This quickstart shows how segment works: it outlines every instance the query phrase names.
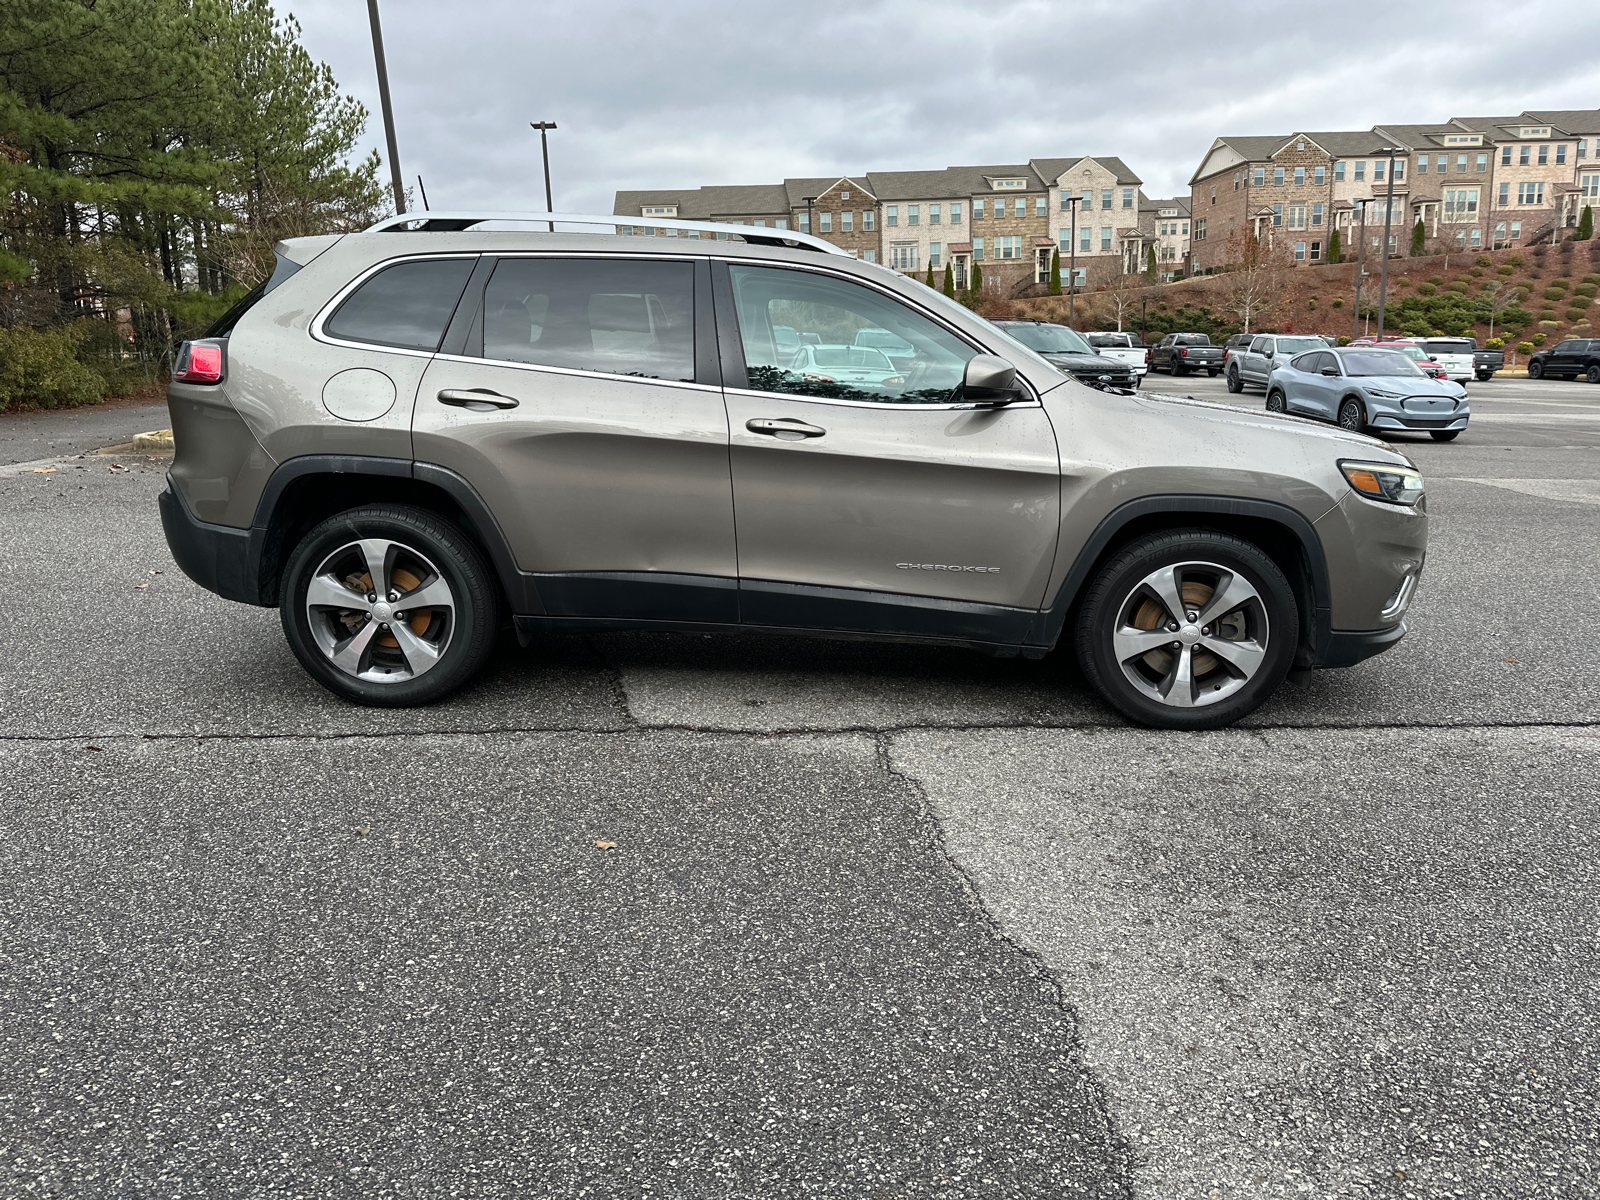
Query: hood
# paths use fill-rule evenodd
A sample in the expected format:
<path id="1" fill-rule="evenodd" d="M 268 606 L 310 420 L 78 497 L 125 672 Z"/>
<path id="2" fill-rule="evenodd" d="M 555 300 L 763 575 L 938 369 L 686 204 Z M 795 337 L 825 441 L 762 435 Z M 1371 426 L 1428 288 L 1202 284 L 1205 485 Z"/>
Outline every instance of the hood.
<path id="1" fill-rule="evenodd" d="M 1127 373 L 1128 364 L 1101 355 L 1063 352 L 1049 352 L 1042 355 L 1049 362 L 1060 369 L 1076 374 L 1085 374 L 1097 371 L 1108 374 Z"/>
<path id="2" fill-rule="evenodd" d="M 1131 403 L 1159 411 L 1166 417 L 1191 418 L 1196 426 L 1196 437 L 1204 436 L 1200 427 L 1223 425 L 1246 426 L 1279 430 L 1342 447 L 1365 458 L 1380 461 L 1393 461 L 1414 467 L 1410 459 L 1390 445 L 1374 437 L 1349 431 L 1308 418 L 1287 414 L 1276 414 L 1261 410 L 1244 410 L 1232 406 L 1185 397 L 1165 395 L 1144 390 L 1129 399 Z"/>

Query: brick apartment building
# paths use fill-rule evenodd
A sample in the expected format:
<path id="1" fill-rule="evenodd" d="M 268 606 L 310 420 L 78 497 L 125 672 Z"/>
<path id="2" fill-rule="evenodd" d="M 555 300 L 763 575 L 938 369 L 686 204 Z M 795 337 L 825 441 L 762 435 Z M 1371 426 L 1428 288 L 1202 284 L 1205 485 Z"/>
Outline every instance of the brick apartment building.
<path id="1" fill-rule="evenodd" d="M 1228 241 L 1242 228 L 1270 238 L 1300 263 L 1326 258 L 1330 234 L 1337 228 L 1344 250 L 1354 253 L 1364 213 L 1368 251 L 1380 250 L 1387 199 L 1393 189 L 1390 252 L 1404 252 L 1419 218 L 1432 245 L 1464 249 L 1535 244 L 1577 224 L 1583 205 L 1600 199 L 1600 111 L 1596 110 L 1530 111 L 1512 117 L 1456 118 L 1438 125 L 1378 125 L 1369 130 L 1217 138 L 1191 179 L 1191 265 L 1194 270 L 1216 269 L 1229 262 Z M 1389 177 L 1390 150 L 1394 150 L 1392 181 Z"/>
<path id="2" fill-rule="evenodd" d="M 613 212 L 634 222 L 619 228 L 652 234 L 649 217 L 712 220 L 810 232 L 860 257 L 921 277 L 931 267 L 939 277 L 948 264 L 958 287 L 966 285 L 974 265 L 981 265 L 987 285 L 1012 294 L 1048 282 L 1052 251 L 1060 251 L 1066 283 L 1075 243 L 1079 285 L 1088 287 L 1129 270 L 1142 270 L 1145 248 L 1154 241 L 1156 224 L 1138 179 L 1121 160 L 1113 157 L 1037 158 L 1025 163 L 945 168 L 941 170 L 874 172 L 843 178 L 795 178 L 773 185 L 617 192 Z"/>
<path id="3" fill-rule="evenodd" d="M 1188 273 L 1191 243 L 1190 232 L 1190 199 L 1186 197 L 1146 200 L 1147 222 L 1154 225 L 1154 246 L 1156 250 L 1157 270 L 1164 279 L 1170 279 L 1180 273 Z"/>

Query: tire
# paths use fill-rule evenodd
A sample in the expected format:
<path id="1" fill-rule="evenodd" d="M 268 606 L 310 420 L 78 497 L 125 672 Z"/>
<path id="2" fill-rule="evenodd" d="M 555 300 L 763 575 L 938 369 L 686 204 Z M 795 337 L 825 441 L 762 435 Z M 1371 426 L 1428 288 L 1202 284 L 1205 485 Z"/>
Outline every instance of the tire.
<path id="1" fill-rule="evenodd" d="M 1591 365 L 1585 375 L 1585 380 L 1590 384 L 1600 384 L 1600 364 Z"/>
<path id="2" fill-rule="evenodd" d="M 1243 384 L 1239 372 L 1236 367 L 1230 367 L 1227 373 L 1227 387 L 1230 394 L 1240 394 L 1243 390 Z"/>
<path id="3" fill-rule="evenodd" d="M 1440 442 L 1447 442 L 1455 440 L 1462 431 L 1460 430 L 1435 430 L 1430 432 L 1430 437 L 1434 440 Z"/>
<path id="4" fill-rule="evenodd" d="M 1110 705 L 1137 723 L 1163 729 L 1194 730 L 1225 727 L 1254 710 L 1270 696 L 1288 672 L 1299 638 L 1299 615 L 1290 585 L 1277 565 L 1255 545 L 1229 534 L 1205 529 L 1183 529 L 1145 536 L 1121 550 L 1100 570 L 1086 592 L 1076 632 L 1077 657 L 1088 680 Z M 1213 617 L 1224 624 L 1203 624 L 1188 614 L 1200 614 L 1219 593 L 1239 600 Z M 1174 601 L 1186 610 L 1176 619 L 1170 610 Z"/>
<path id="5" fill-rule="evenodd" d="M 1476 375 L 1476 379 L 1480 382 L 1488 382 L 1492 377 L 1492 373 L 1477 372 Z"/>
<path id="6" fill-rule="evenodd" d="M 1187 376 L 1189 373 L 1189 368 L 1186 366 L 1181 366 L 1175 363 L 1172 365 L 1172 372 L 1175 377 Z"/>
<path id="7" fill-rule="evenodd" d="M 1266 411 L 1282 414 L 1287 413 L 1286 395 L 1280 390 L 1275 389 L 1269 392 L 1266 401 Z"/>
<path id="8" fill-rule="evenodd" d="M 454 525 L 426 509 L 385 503 L 350 510 L 323 521 L 303 537 L 288 559 L 279 614 L 290 647 L 310 675 L 330 691 L 352 702 L 377 707 L 408 707 L 436 702 L 463 686 L 483 665 L 495 644 L 500 608 L 499 584 L 475 543 Z M 362 594 L 351 585 L 369 587 L 375 574 L 384 574 L 389 589 L 382 595 Z M 406 609 L 408 596 L 432 600 L 425 608 Z M 384 622 L 393 612 L 406 618 Z"/>
<path id="9" fill-rule="evenodd" d="M 1215 378 L 1221 374 L 1221 368 L 1216 369 L 1208 369 L 1207 373 L 1209 377 Z"/>
<path id="10" fill-rule="evenodd" d="M 1544 369 L 1542 363 L 1536 362 L 1529 362 L 1527 369 L 1527 374 L 1529 379 L 1537 380 L 1543 377 L 1544 373 Z"/>
<path id="11" fill-rule="evenodd" d="M 1352 398 L 1348 398 L 1341 403 L 1338 412 L 1337 424 L 1342 428 L 1354 432 L 1362 432 L 1365 428 L 1365 419 L 1363 407 L 1360 402 Z"/>

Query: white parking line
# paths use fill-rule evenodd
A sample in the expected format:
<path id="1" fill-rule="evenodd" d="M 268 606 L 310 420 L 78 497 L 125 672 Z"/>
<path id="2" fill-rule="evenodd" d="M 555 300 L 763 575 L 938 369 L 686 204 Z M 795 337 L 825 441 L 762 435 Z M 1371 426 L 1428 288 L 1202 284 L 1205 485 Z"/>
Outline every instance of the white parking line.
<path id="1" fill-rule="evenodd" d="M 1540 498 L 1579 503 L 1600 505 L 1600 479 L 1498 479 L 1455 477 L 1445 477 L 1451 479 L 1504 489 Z"/>

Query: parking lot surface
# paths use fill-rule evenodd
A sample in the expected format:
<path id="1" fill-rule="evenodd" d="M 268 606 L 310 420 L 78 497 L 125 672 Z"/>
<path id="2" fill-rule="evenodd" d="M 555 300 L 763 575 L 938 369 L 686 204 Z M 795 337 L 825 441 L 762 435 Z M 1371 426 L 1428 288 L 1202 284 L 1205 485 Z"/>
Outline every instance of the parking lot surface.
<path id="1" fill-rule="evenodd" d="M 302 675 L 271 611 L 233 606 L 193 586 L 170 562 L 155 511 L 162 459 L 13 456 L 0 469 L 7 662 L 0 679 L 1 828 L 10 866 L 0 879 L 0 1195 L 725 1196 L 1600 1196 L 1600 947 L 1596 943 L 1600 776 L 1600 643 L 1592 569 L 1600 557 L 1600 387 L 1503 379 L 1472 386 L 1473 426 L 1454 444 L 1397 438 L 1427 476 L 1433 541 L 1407 639 L 1379 659 L 1291 684 L 1240 728 L 1201 735 L 1132 729 L 1096 701 L 1066 661 L 989 660 L 965 652 L 760 638 L 625 634 L 506 645 L 489 673 L 450 703 L 427 710 L 361 710 L 336 701 Z M 1208 378 L 1157 378 L 1146 388 L 1258 407 Z"/>

